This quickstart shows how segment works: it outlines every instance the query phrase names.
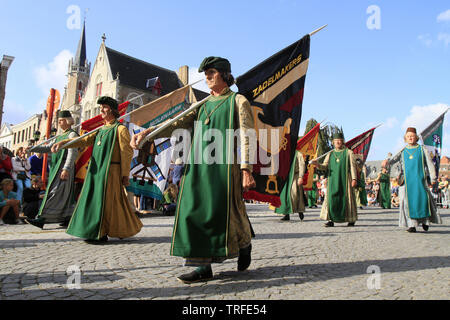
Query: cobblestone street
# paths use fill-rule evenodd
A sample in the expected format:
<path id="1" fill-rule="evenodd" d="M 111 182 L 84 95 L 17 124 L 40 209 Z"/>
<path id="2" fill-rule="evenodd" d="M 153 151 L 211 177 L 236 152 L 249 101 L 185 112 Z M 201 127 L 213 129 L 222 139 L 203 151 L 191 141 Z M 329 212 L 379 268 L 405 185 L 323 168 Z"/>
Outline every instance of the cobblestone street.
<path id="1" fill-rule="evenodd" d="M 426 234 L 420 227 L 417 233 L 411 234 L 398 227 L 398 209 L 367 208 L 359 211 L 359 219 L 353 228 L 343 224 L 337 224 L 332 228 L 325 228 L 319 218 L 320 208 L 306 210 L 304 222 L 296 215 L 292 215 L 290 221 L 281 222 L 279 216 L 268 210 L 267 205 L 247 204 L 248 211 L 256 236 L 253 240 L 252 263 L 248 271 L 237 272 L 237 259 L 229 260 L 222 264 L 213 264 L 214 280 L 204 283 L 185 285 L 177 280 L 175 276 L 193 269 L 182 266 L 183 259 L 169 255 L 170 244 L 174 217 L 149 214 L 141 219 L 145 226 L 136 237 L 122 240 L 112 238 L 104 245 L 90 245 L 80 239 L 70 236 L 56 224 L 47 225 L 43 231 L 26 224 L 0 226 L 0 299 L 24 299 L 28 300 L 57 299 L 247 299 L 251 300 L 268 299 L 394 299 L 429 299 L 448 300 L 450 296 L 450 210 L 439 209 L 443 220 L 443 225 L 432 225 Z M 70 271 L 80 267 L 80 289 L 69 289 L 67 285 L 75 282 L 77 274 Z M 371 274 L 372 270 L 379 270 L 380 274 Z"/>

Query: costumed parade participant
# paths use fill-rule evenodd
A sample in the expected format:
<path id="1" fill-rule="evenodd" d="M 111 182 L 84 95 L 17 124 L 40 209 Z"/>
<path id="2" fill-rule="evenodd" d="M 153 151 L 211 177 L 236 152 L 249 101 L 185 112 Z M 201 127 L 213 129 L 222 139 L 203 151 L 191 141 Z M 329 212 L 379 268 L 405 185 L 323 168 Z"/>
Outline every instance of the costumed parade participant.
<path id="1" fill-rule="evenodd" d="M 417 144 L 419 139 L 415 128 L 408 127 L 404 139 L 407 144 L 401 153 L 402 172 L 399 179 L 399 196 L 400 200 L 399 219 L 399 227 L 408 227 L 407 232 L 416 232 L 416 228 L 421 224 L 424 231 L 429 230 L 429 223 L 442 224 L 441 218 L 438 212 L 432 196 L 427 184 L 427 178 L 430 177 L 430 183 L 436 182 L 436 174 L 434 165 L 427 151 L 421 145 Z"/>
<path id="2" fill-rule="evenodd" d="M 211 263 L 220 263 L 227 259 L 238 257 L 238 271 L 247 270 L 251 262 L 251 228 L 243 198 L 243 192 L 256 185 L 252 175 L 252 167 L 249 161 L 249 139 L 241 134 L 241 164 L 237 160 L 237 146 L 232 150 L 226 142 L 226 129 L 233 130 L 241 129 L 241 133 L 254 128 L 254 121 L 249 102 L 244 96 L 232 92 L 229 88 L 234 82 L 229 61 L 219 57 L 206 57 L 200 65 L 199 72 L 204 71 L 211 95 L 205 103 L 159 133 L 154 138 L 170 136 L 175 129 L 195 127 L 191 151 L 185 165 L 185 173 L 180 183 L 170 255 L 185 257 L 185 266 L 198 267 L 193 272 L 181 275 L 177 278 L 184 283 L 206 281 L 213 278 Z M 221 153 L 223 161 L 214 161 L 209 165 L 205 161 L 211 162 L 209 157 L 199 163 L 194 161 L 195 153 L 203 153 L 210 143 L 203 140 L 203 133 L 210 129 L 220 133 L 223 140 L 218 143 L 223 149 L 214 150 L 216 158 Z M 139 142 L 155 128 L 150 127 L 132 138 L 132 146 L 136 149 Z M 220 139 L 220 135 L 215 135 L 215 140 Z M 232 163 L 224 159 L 233 159 Z"/>
<path id="3" fill-rule="evenodd" d="M 335 149 L 326 156 L 322 165 L 316 160 L 312 160 L 311 163 L 316 166 L 319 170 L 327 172 L 327 190 L 321 211 L 320 218 L 328 221 L 324 227 L 333 227 L 335 222 L 340 223 L 348 222 L 348 226 L 354 226 L 357 219 L 357 213 L 355 195 L 353 190 L 357 185 L 357 176 L 355 159 L 352 151 L 345 146 L 344 142 L 344 138 L 342 133 L 333 134 L 333 144 Z"/>
<path id="4" fill-rule="evenodd" d="M 391 197 L 390 178 L 388 166 L 388 160 L 383 160 L 382 165 L 381 172 L 377 175 L 376 181 L 379 183 L 380 187 L 378 195 L 378 204 L 379 202 L 381 208 L 386 209 L 390 209 L 391 207 Z"/>
<path id="5" fill-rule="evenodd" d="M 97 102 L 100 106 L 100 111 L 105 124 L 100 130 L 76 141 L 69 148 L 76 148 L 93 146 L 92 154 L 83 186 L 67 230 L 68 234 L 87 239 L 87 243 L 102 243 L 107 241 L 109 237 L 125 238 L 132 237 L 142 229 L 142 223 L 131 208 L 124 187 L 129 184 L 129 174 L 133 152 L 130 146 L 130 135 L 128 129 L 117 121 L 119 117 L 118 104 L 115 99 L 104 96 L 99 98 Z M 56 152 L 73 138 L 56 143 L 52 148 L 52 152 Z"/>
<path id="6" fill-rule="evenodd" d="M 357 158 L 356 161 L 358 180 L 357 184 L 357 188 L 355 188 L 355 197 L 357 205 L 358 208 L 363 209 L 363 206 L 367 206 L 367 198 L 366 185 L 364 167 L 362 160 Z"/>
<path id="7" fill-rule="evenodd" d="M 67 226 L 74 210 L 76 202 L 74 191 L 75 169 L 75 162 L 78 153 L 77 149 L 62 149 L 51 155 L 51 164 L 46 191 L 36 219 L 25 219 L 26 222 L 39 228 L 43 229 L 44 225 L 50 223 L 60 223 L 61 226 Z M 58 113 L 58 126 L 62 129 L 62 134 L 57 137 L 48 145 L 38 146 L 34 147 L 33 151 L 40 153 L 50 153 L 53 145 L 61 141 L 78 137 L 78 134 L 71 128 L 74 122 L 70 111 L 65 110 Z"/>
<path id="8" fill-rule="evenodd" d="M 295 213 L 295 212 L 299 214 L 299 217 L 302 221 L 304 217 L 305 206 L 303 184 L 303 178 L 305 171 L 305 162 L 302 153 L 297 150 L 294 158 L 292 162 L 288 180 L 286 182 L 280 195 L 280 199 L 281 203 L 280 207 L 275 209 L 275 213 L 279 214 L 283 214 L 285 216 L 280 220 L 285 221 L 290 220 L 290 214 Z"/>
<path id="9" fill-rule="evenodd" d="M 313 208 L 313 207 L 317 208 L 317 201 L 318 187 L 317 185 L 319 181 L 318 178 L 318 177 L 315 173 L 314 177 L 311 190 L 308 190 L 307 192 L 308 206 L 309 208 Z"/>

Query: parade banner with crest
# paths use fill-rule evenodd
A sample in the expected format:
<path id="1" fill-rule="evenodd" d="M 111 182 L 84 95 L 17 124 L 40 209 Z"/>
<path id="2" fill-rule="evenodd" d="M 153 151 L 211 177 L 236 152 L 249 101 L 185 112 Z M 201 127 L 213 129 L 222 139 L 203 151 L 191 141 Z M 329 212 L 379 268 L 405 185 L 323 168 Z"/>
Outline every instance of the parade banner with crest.
<path id="1" fill-rule="evenodd" d="M 176 138 L 167 137 L 154 140 L 150 142 L 146 142 L 139 150 L 135 150 L 132 161 L 130 175 L 130 184 L 126 189 L 135 194 L 161 200 L 165 189 L 172 158 L 173 148 Z M 140 107 L 125 120 L 130 123 L 128 127 L 131 135 L 137 134 L 142 130 L 151 126 L 155 126 L 181 113 L 185 108 L 185 102 L 190 86 L 185 86 L 151 102 L 151 105 Z"/>
<path id="2" fill-rule="evenodd" d="M 317 123 L 308 133 L 298 140 L 296 149 L 302 153 L 306 165 L 307 165 L 305 174 L 303 176 L 303 189 L 307 191 L 312 190 L 313 184 L 315 167 L 313 165 L 309 164 L 309 160 L 313 159 L 317 157 L 318 145 L 318 140 L 320 129 L 320 123 Z"/>
<path id="3" fill-rule="evenodd" d="M 253 166 L 253 176 L 257 184 L 256 188 L 244 193 L 244 198 L 267 202 L 277 207 L 281 204 L 279 196 L 288 177 L 290 167 L 295 154 L 302 111 L 302 105 L 305 81 L 309 61 L 310 35 L 306 36 L 282 50 L 256 66 L 236 79 L 236 84 L 239 89 L 239 93 L 243 95 L 249 100 L 254 117 L 257 143 L 256 162 Z"/>
<path id="4" fill-rule="evenodd" d="M 438 175 L 440 166 L 440 161 L 442 149 L 442 143 L 443 125 L 446 112 L 447 114 L 448 109 L 442 114 L 425 129 L 420 134 L 424 146 L 429 153 L 433 162 L 436 171 L 436 175 Z"/>

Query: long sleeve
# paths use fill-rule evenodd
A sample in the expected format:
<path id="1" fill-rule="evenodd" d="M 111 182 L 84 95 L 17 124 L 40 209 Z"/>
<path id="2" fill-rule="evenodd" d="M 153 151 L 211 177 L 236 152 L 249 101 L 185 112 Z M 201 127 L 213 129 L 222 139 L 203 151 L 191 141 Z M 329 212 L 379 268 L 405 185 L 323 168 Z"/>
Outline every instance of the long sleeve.
<path id="1" fill-rule="evenodd" d="M 299 174 L 299 178 L 303 178 L 305 171 L 305 161 L 303 156 L 302 153 L 298 152 L 296 152 L 296 155 L 298 164 Z"/>
<path id="2" fill-rule="evenodd" d="M 122 176 L 129 176 L 130 171 L 131 167 L 131 161 L 133 157 L 133 150 L 130 145 L 130 134 L 128 130 L 125 126 L 118 126 L 118 131 L 117 136 L 119 144 L 120 152 L 120 160 L 121 170 Z"/>
<path id="3" fill-rule="evenodd" d="M 95 133 L 90 134 L 76 142 L 72 145 L 67 148 L 82 148 L 90 146 L 94 144 L 97 132 L 93 132 Z M 62 142 L 67 143 L 77 138 L 73 138 L 71 139 L 67 139 L 62 141 Z"/>
<path id="4" fill-rule="evenodd" d="M 424 155 L 425 157 L 426 167 L 427 165 L 429 176 L 430 174 L 431 182 L 435 182 L 437 177 L 435 167 L 433 162 L 428 152 L 425 147 L 422 146 Z"/>
<path id="5" fill-rule="evenodd" d="M 51 148 L 54 144 L 56 140 L 56 138 L 49 143 L 45 145 L 39 146 L 37 146 L 33 148 L 33 152 L 38 153 L 49 153 L 51 152 Z"/>
<path id="6" fill-rule="evenodd" d="M 240 136 L 241 160 L 241 164 L 240 169 L 247 169 L 252 171 L 252 163 L 256 162 L 256 154 L 249 154 L 257 151 L 256 145 L 251 147 L 249 146 L 252 141 L 256 142 L 256 137 L 251 138 L 248 133 L 252 131 L 256 134 L 254 126 L 255 124 L 251 107 L 249 102 L 243 95 L 237 94 L 235 100 L 235 105 L 238 113 L 239 121 Z"/>
<path id="7" fill-rule="evenodd" d="M 72 170 L 74 168 L 74 164 L 78 154 L 78 149 L 74 148 L 69 148 L 65 163 L 64 164 L 63 169 L 67 170 L 68 171 Z M 73 139 L 77 137 L 78 135 L 77 133 L 73 132 L 71 132 L 68 137 L 69 139 Z"/>
<path id="8" fill-rule="evenodd" d="M 352 180 L 357 180 L 357 169 L 356 160 L 354 155 L 352 151 L 350 150 L 348 150 L 348 155 L 350 159 L 350 172 Z"/>
<path id="9" fill-rule="evenodd" d="M 317 168 L 319 169 L 317 170 L 324 171 L 328 170 L 328 166 L 331 153 L 332 152 L 328 153 L 325 157 L 325 159 L 323 163 L 321 164 L 319 163 Z"/>

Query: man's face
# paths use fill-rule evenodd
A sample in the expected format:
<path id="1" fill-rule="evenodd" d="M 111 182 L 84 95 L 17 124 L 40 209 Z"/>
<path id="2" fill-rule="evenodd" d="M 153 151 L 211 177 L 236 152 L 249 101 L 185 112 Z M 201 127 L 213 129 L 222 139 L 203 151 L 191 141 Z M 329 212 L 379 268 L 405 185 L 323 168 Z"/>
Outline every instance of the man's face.
<path id="1" fill-rule="evenodd" d="M 41 179 L 40 179 L 37 181 L 33 182 L 33 187 L 36 189 L 40 189 L 43 185 L 43 183 Z"/>
<path id="2" fill-rule="evenodd" d="M 407 132 L 405 136 L 405 139 L 408 144 L 415 144 L 417 141 L 417 137 L 415 133 L 411 132 Z"/>
<path id="3" fill-rule="evenodd" d="M 344 144 L 343 139 L 333 139 L 333 144 L 336 149 L 340 149 L 342 148 Z"/>
<path id="4" fill-rule="evenodd" d="M 109 119 L 113 117 L 114 117 L 112 113 L 111 109 L 109 105 L 102 104 L 101 106 L 100 104 L 100 112 L 103 119 Z"/>
<path id="5" fill-rule="evenodd" d="M 58 124 L 61 129 L 64 130 L 68 129 L 70 126 L 67 120 L 68 119 L 63 118 L 59 118 L 61 119 L 58 119 Z"/>
<path id="6" fill-rule="evenodd" d="M 208 87 L 212 90 L 222 88 L 227 85 L 226 84 L 225 82 L 222 78 L 219 71 L 214 68 L 210 68 L 205 71 L 205 74 L 206 80 Z"/>

